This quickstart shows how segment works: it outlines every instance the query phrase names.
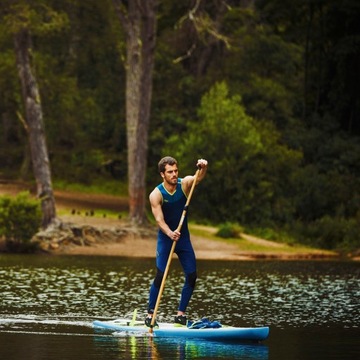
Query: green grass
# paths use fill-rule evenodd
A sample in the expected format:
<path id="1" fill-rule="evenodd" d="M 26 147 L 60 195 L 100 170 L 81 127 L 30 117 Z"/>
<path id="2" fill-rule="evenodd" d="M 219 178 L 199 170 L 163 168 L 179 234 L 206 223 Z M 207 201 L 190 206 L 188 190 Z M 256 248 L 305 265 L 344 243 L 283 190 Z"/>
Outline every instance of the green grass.
<path id="1" fill-rule="evenodd" d="M 226 239 L 216 236 L 213 227 L 206 228 L 206 226 L 199 226 L 195 224 L 189 224 L 191 234 L 202 237 L 207 238 L 211 240 L 220 242 L 224 243 L 237 245 L 240 251 L 247 252 L 270 253 L 287 253 L 291 254 L 302 253 L 315 253 L 320 252 L 325 253 L 334 254 L 334 252 L 323 250 L 313 248 L 293 243 L 289 245 L 284 243 L 275 241 L 280 246 L 268 246 L 261 244 L 254 243 L 243 238 L 226 238 Z"/>
<path id="2" fill-rule="evenodd" d="M 55 180 L 53 184 L 53 188 L 59 190 L 66 190 L 85 193 L 96 194 L 103 194 L 119 196 L 128 196 L 128 190 L 127 183 L 122 183 L 118 181 L 112 180 L 94 182 L 94 183 L 90 185 L 86 185 L 78 183 L 71 183 L 66 181 L 60 180 Z"/>

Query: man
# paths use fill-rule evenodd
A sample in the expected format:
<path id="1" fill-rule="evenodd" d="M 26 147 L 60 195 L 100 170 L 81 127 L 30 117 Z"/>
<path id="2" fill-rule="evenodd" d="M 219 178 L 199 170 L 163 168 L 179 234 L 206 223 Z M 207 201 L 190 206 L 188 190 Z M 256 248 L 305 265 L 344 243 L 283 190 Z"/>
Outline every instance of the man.
<path id="1" fill-rule="evenodd" d="M 148 315 L 145 320 L 145 324 L 150 327 L 152 317 L 154 310 L 173 241 L 177 242 L 174 251 L 178 257 L 184 272 L 185 280 L 180 299 L 177 315 L 174 320 L 176 324 L 186 325 L 187 319 L 185 314 L 187 306 L 191 298 L 194 289 L 197 276 L 195 254 L 191 242 L 186 217 L 179 232 L 177 228 L 192 185 L 195 179 L 190 175 L 183 178 L 178 178 L 178 168 L 176 159 L 166 156 L 159 161 L 158 167 L 159 172 L 163 180 L 151 193 L 149 198 L 153 215 L 159 228 L 158 232 L 156 260 L 157 273 L 150 289 L 148 309 Z M 206 173 L 208 162 L 203 159 L 199 159 L 196 164 L 199 169 L 197 180 L 197 184 L 203 179 Z"/>

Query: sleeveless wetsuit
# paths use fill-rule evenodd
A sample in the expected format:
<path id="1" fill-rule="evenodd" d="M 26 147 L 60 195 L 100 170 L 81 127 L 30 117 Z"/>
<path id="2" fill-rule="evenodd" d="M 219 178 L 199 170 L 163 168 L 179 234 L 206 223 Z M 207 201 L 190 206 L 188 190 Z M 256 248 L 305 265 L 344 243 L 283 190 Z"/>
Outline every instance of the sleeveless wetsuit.
<path id="1" fill-rule="evenodd" d="M 181 230 L 181 234 L 180 238 L 177 242 L 174 251 L 178 257 L 185 274 L 185 282 L 182 291 L 178 311 L 185 311 L 193 292 L 196 279 L 196 260 L 194 251 L 190 240 L 190 236 L 188 228 L 187 217 L 185 217 Z M 176 189 L 171 195 L 165 188 L 163 183 L 157 186 L 162 196 L 162 209 L 165 221 L 171 230 L 175 230 L 178 226 L 187 198 L 183 191 L 180 177 Z M 154 309 L 161 284 L 162 276 L 165 270 L 170 252 L 173 242 L 170 238 L 159 229 L 158 231 L 156 259 L 157 275 L 151 286 L 149 300 L 149 312 Z"/>

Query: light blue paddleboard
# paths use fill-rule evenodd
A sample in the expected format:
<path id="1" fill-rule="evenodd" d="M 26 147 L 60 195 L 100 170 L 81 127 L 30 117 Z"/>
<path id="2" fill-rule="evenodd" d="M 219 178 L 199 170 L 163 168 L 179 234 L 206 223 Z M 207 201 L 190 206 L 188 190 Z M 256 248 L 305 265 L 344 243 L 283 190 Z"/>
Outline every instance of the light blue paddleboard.
<path id="1" fill-rule="evenodd" d="M 172 337 L 183 338 L 202 339 L 228 341 L 264 341 L 269 335 L 269 327 L 241 327 L 223 326 L 219 328 L 190 329 L 185 326 L 177 325 L 170 323 L 158 323 L 158 327 L 153 328 L 153 336 L 168 338 Z M 97 320 L 93 322 L 93 327 L 96 328 L 111 330 L 117 332 L 138 333 L 149 333 L 149 328 L 145 326 L 143 321 L 136 321 L 129 319 L 115 319 L 117 320 L 101 321 Z"/>

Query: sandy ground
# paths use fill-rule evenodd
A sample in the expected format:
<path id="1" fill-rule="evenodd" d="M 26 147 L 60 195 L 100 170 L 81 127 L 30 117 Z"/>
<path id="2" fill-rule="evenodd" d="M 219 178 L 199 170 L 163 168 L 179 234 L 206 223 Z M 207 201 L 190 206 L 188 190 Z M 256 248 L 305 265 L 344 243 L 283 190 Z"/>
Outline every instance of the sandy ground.
<path id="1" fill-rule="evenodd" d="M 137 257 L 141 258 L 148 257 L 155 257 L 156 245 L 156 229 L 150 229 L 150 235 L 145 237 L 137 236 L 136 231 L 132 234 L 122 238 L 118 242 L 96 244 L 89 246 L 76 246 L 65 249 L 62 253 L 76 255 L 95 255 L 114 256 Z M 250 257 L 241 254 L 238 246 L 218 241 L 210 240 L 204 237 L 191 235 L 192 243 L 198 259 L 237 260 L 244 260 Z M 100 218 L 92 218 L 79 215 L 64 215 L 60 217 L 62 221 L 85 225 L 89 225 L 101 228 L 106 228 L 128 226 L 124 221 L 112 219 Z"/>
<path id="2" fill-rule="evenodd" d="M 128 210 L 127 199 L 115 196 L 86 194 L 64 191 L 54 191 L 57 209 L 61 221 L 82 225 L 88 225 L 99 228 L 119 228 L 130 225 L 125 220 L 105 217 L 103 209 L 111 210 L 120 213 Z M 317 250 L 294 252 L 289 246 L 289 251 L 283 250 L 285 245 L 244 234 L 243 238 L 247 241 L 260 245 L 264 245 L 273 250 L 265 253 L 257 252 L 243 251 L 239 245 L 214 240 L 192 234 L 192 243 L 198 259 L 217 260 L 240 260 L 263 259 L 318 259 L 335 257 L 332 253 Z M 156 241 L 156 229 L 151 228 L 147 236 L 139 236 L 136 228 L 127 235 L 114 242 L 95 243 L 90 246 L 70 246 L 55 250 L 52 254 L 121 256 L 128 257 L 155 257 Z M 16 183 L 9 183 L 0 181 L 0 195 L 14 195 L 23 190 L 31 190 L 26 184 Z M 215 232 L 216 228 L 202 227 L 209 232 Z M 87 216 L 90 210 L 94 211 L 97 216 Z"/>

